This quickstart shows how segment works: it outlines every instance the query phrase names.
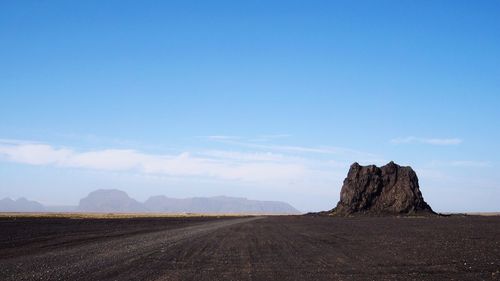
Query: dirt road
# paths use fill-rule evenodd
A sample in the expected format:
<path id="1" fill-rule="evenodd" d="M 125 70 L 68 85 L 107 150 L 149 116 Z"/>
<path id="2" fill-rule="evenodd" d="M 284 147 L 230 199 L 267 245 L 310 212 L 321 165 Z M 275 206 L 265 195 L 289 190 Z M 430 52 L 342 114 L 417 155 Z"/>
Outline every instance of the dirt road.
<path id="1" fill-rule="evenodd" d="M 212 218 L 109 220 L 67 220 L 55 219 L 0 220 L 0 280 L 500 280 L 500 217 L 395 218 L 340 218 L 287 216 L 283 217 L 260 217 L 221 219 Z"/>

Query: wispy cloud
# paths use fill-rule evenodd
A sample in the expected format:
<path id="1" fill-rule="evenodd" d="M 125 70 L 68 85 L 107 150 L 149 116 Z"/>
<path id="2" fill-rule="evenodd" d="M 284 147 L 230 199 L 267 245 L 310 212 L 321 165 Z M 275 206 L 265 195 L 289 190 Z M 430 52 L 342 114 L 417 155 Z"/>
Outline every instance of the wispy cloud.
<path id="1" fill-rule="evenodd" d="M 129 173 L 142 176 L 175 179 L 219 182 L 225 184 L 232 182 L 236 185 L 242 183 L 263 187 L 278 188 L 329 190 L 333 187 L 339 187 L 350 164 L 355 161 L 367 164 L 381 164 L 386 161 L 376 155 L 346 148 L 334 147 L 314 147 L 287 145 L 274 145 L 270 143 L 253 143 L 244 138 L 228 136 L 211 136 L 210 140 L 224 144 L 224 149 L 202 148 L 177 150 L 176 152 L 162 152 L 154 153 L 133 149 L 124 149 L 115 147 L 88 149 L 61 146 L 38 142 L 11 140 L 0 141 L 0 160 L 32 165 L 62 168 L 85 169 L 110 172 Z"/>
<path id="2" fill-rule="evenodd" d="M 245 161 L 268 162 L 280 162 L 288 160 L 291 160 L 290 157 L 281 154 L 277 154 L 268 152 L 240 152 L 236 151 L 214 150 L 209 150 L 201 153 L 201 155 L 218 159 L 234 160 L 239 161 Z"/>
<path id="3" fill-rule="evenodd" d="M 274 139 L 285 138 L 291 137 L 293 135 L 287 134 L 268 134 L 266 135 L 260 135 L 259 137 L 270 139 Z"/>
<path id="4" fill-rule="evenodd" d="M 0 144 L 27 144 L 40 143 L 36 141 L 27 140 L 11 139 L 0 138 Z"/>
<path id="5" fill-rule="evenodd" d="M 208 177 L 229 180 L 236 180 L 252 182 L 263 182 L 270 183 L 276 181 L 286 182 L 306 178 L 317 171 L 304 160 L 270 153 L 218 151 L 210 151 L 199 153 L 184 152 L 176 154 L 151 154 L 129 149 L 109 149 L 85 151 L 78 151 L 74 149 L 63 147 L 55 147 L 47 144 L 18 142 L 0 142 L 0 158 L 8 161 L 33 165 L 46 165 L 58 167 L 77 168 L 114 171 L 132 171 L 147 174 L 155 174 L 175 176 Z"/>
<path id="6" fill-rule="evenodd" d="M 258 135 L 254 137 L 248 138 L 248 137 L 229 135 L 216 135 L 202 136 L 198 138 L 201 138 L 206 139 L 212 141 L 239 141 L 258 142 L 256 143 L 263 142 L 268 142 L 280 139 L 291 137 L 291 135 L 289 134 L 264 134 L 262 135 Z"/>
<path id="7" fill-rule="evenodd" d="M 265 135 L 260 135 L 254 138 L 248 139 L 249 142 L 269 142 L 277 140 L 291 137 L 291 135 L 287 134 L 269 134 Z"/>
<path id="8" fill-rule="evenodd" d="M 237 140 L 241 138 L 242 137 L 237 136 L 221 135 L 212 135 L 208 136 L 201 136 L 200 138 L 208 139 L 209 140 L 220 141 L 233 140 Z"/>
<path id="9" fill-rule="evenodd" d="M 435 145 L 457 145 L 463 143 L 462 139 L 458 138 L 422 138 L 411 136 L 407 137 L 405 137 L 395 138 L 390 141 L 391 143 L 396 144 L 402 144 L 417 143 Z"/>
<path id="10" fill-rule="evenodd" d="M 251 140 L 246 141 L 240 138 L 238 139 L 216 138 L 212 138 L 211 140 L 233 145 L 243 147 L 267 151 L 275 151 L 291 153 L 303 153 L 316 154 L 339 155 L 348 155 L 353 157 L 357 157 L 362 156 L 366 158 L 375 158 L 379 155 L 348 148 L 329 146 L 316 146 L 318 147 L 310 146 L 282 145 L 268 144 L 256 143 L 249 141 Z"/>

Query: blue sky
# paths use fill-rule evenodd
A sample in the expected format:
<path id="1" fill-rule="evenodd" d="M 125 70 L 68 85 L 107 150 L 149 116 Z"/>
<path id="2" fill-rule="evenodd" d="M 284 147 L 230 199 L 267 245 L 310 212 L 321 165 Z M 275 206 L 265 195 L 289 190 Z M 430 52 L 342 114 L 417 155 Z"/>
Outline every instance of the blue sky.
<path id="1" fill-rule="evenodd" d="M 174 197 L 227 195 L 272 200 L 284 200 L 304 211 L 327 210 L 336 204 L 342 182 L 351 163 L 384 164 L 391 160 L 414 167 L 418 174 L 425 199 L 438 211 L 498 211 L 500 175 L 496 172 L 500 156 L 498 124 L 500 120 L 500 2 L 494 1 L 227 1 L 1 1 L 0 9 L 0 197 L 26 197 L 48 204 L 75 204 L 90 191 L 100 188 L 118 188 L 141 200 L 158 193 Z"/>

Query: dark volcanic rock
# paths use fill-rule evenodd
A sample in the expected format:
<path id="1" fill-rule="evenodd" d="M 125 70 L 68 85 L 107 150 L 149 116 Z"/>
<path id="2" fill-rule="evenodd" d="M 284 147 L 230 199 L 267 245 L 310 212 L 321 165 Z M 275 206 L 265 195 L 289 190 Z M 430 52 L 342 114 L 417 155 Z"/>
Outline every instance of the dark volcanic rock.
<path id="1" fill-rule="evenodd" d="M 381 215 L 386 214 L 407 214 L 422 213 L 433 214 L 431 207 L 424 200 L 420 191 L 418 181 L 417 175 L 411 167 L 403 167 L 391 162 L 380 168 L 374 165 L 366 166 L 362 166 L 357 163 L 352 164 L 341 189 L 340 200 L 334 210 L 333 208 L 333 214 L 342 216 L 354 214 Z"/>

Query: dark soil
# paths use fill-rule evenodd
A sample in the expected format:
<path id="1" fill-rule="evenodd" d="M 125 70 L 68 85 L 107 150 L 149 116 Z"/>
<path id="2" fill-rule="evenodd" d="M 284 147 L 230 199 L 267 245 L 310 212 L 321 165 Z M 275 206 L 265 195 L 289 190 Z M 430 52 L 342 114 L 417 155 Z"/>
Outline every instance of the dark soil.
<path id="1" fill-rule="evenodd" d="M 359 217 L 351 218 L 329 217 L 284 216 L 280 217 L 218 219 L 214 218 L 176 218 L 102 219 L 0 219 L 0 280 L 500 280 L 500 217 L 463 216 L 439 217 Z"/>
<path id="2" fill-rule="evenodd" d="M 81 219 L 59 218 L 47 218 L 17 217 L 15 218 L 0 218 L 0 258 L 20 256 L 25 253 L 32 254 L 39 251 L 45 252 L 49 249 L 55 249 L 104 240 L 129 236 L 131 235 L 178 228 L 218 219 L 217 217 L 177 217 L 157 218 L 153 217 L 121 219 Z"/>

